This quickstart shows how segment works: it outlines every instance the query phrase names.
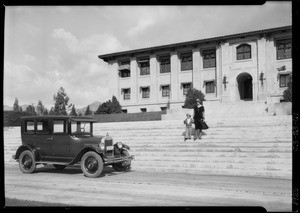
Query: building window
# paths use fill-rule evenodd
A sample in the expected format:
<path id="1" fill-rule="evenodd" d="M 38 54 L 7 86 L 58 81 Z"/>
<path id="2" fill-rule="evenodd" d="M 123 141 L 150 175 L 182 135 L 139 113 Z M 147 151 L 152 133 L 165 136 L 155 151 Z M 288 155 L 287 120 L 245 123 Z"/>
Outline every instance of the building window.
<path id="1" fill-rule="evenodd" d="M 142 59 L 138 61 L 139 66 L 140 70 L 140 75 L 149 75 L 150 73 L 150 66 L 149 59 Z"/>
<path id="2" fill-rule="evenodd" d="M 170 95 L 170 86 L 168 85 L 164 85 L 166 86 L 161 86 L 162 93 L 162 97 L 169 97 Z"/>
<path id="3" fill-rule="evenodd" d="M 142 98 L 149 98 L 150 96 L 150 87 L 142 87 L 141 90 L 142 94 Z"/>
<path id="4" fill-rule="evenodd" d="M 190 53 L 186 54 L 182 54 L 181 57 L 181 71 L 190 70 L 194 69 L 193 68 L 192 54 Z"/>
<path id="5" fill-rule="evenodd" d="M 170 61 L 170 56 L 163 56 L 165 57 L 161 57 L 159 58 L 160 62 L 160 73 L 167 73 L 171 72 Z"/>
<path id="6" fill-rule="evenodd" d="M 205 50 L 207 51 L 203 51 L 203 68 L 209 68 L 216 67 L 216 57 L 215 50 Z"/>
<path id="7" fill-rule="evenodd" d="M 166 112 L 167 111 L 167 107 L 160 107 L 161 109 L 161 111 Z"/>
<path id="8" fill-rule="evenodd" d="M 182 84 L 183 95 L 187 95 L 188 91 L 188 90 L 192 88 L 192 84 L 190 83 L 182 83 L 181 86 Z"/>
<path id="9" fill-rule="evenodd" d="M 122 113 L 127 113 L 127 109 L 122 109 Z"/>
<path id="10" fill-rule="evenodd" d="M 239 45 L 236 49 L 237 51 L 237 60 L 251 59 L 251 46 L 247 44 L 243 44 Z"/>
<path id="11" fill-rule="evenodd" d="M 291 39 L 287 39 L 285 40 L 277 41 L 276 43 L 277 59 L 277 60 L 288 59 L 292 57 L 292 43 Z"/>
<path id="12" fill-rule="evenodd" d="M 141 112 L 147 112 L 147 108 L 140 108 Z"/>
<path id="13" fill-rule="evenodd" d="M 128 60 L 124 61 L 121 61 L 118 69 L 119 71 L 119 75 L 121 78 L 130 77 L 130 61 Z"/>
<path id="14" fill-rule="evenodd" d="M 130 98 L 130 89 L 129 88 L 127 89 L 122 89 L 123 95 L 123 99 L 125 100 L 129 100 Z"/>
<path id="15" fill-rule="evenodd" d="M 280 80 L 279 78 L 280 86 L 281 87 L 288 87 L 288 83 L 291 81 L 291 77 L 290 74 L 280 74 Z"/>
<path id="16" fill-rule="evenodd" d="M 119 76 L 122 78 L 130 77 L 130 70 L 120 70 L 119 72 Z"/>
<path id="17" fill-rule="evenodd" d="M 214 81 L 209 81 L 205 82 L 205 88 L 206 86 L 205 92 L 208 93 L 214 93 L 215 91 L 215 86 Z"/>

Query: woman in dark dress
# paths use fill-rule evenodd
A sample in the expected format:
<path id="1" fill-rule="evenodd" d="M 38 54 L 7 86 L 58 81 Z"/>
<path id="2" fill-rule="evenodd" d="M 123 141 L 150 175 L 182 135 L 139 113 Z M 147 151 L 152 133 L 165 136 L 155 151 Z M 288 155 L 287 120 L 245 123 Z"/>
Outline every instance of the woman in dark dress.
<path id="1" fill-rule="evenodd" d="M 195 131 L 194 140 L 199 139 L 201 139 L 201 133 L 202 129 L 201 122 L 202 121 L 205 119 L 204 116 L 204 111 L 205 113 L 204 107 L 199 99 L 196 100 L 197 105 L 194 108 L 194 112 L 193 117 L 195 125 Z"/>

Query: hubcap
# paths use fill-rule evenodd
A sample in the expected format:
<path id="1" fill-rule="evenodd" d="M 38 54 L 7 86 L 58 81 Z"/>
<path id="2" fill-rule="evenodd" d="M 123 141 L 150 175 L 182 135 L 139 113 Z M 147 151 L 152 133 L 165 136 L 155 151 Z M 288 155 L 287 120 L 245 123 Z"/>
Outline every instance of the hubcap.
<path id="1" fill-rule="evenodd" d="M 29 170 L 32 166 L 32 160 L 30 156 L 26 155 L 25 155 L 22 160 L 22 164 L 24 169 Z"/>
<path id="2" fill-rule="evenodd" d="M 85 167 L 87 172 L 91 173 L 95 173 L 98 169 L 98 164 L 97 160 L 93 157 L 88 157 L 85 161 Z"/>

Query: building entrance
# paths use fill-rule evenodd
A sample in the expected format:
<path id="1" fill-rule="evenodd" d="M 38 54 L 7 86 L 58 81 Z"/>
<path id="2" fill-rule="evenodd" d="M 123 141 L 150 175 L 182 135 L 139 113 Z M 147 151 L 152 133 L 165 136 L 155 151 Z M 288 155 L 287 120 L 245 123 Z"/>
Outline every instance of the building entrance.
<path id="1" fill-rule="evenodd" d="M 241 101 L 242 100 L 253 100 L 253 91 L 252 76 L 248 73 L 242 73 L 237 76 L 237 78 L 238 88 Z"/>

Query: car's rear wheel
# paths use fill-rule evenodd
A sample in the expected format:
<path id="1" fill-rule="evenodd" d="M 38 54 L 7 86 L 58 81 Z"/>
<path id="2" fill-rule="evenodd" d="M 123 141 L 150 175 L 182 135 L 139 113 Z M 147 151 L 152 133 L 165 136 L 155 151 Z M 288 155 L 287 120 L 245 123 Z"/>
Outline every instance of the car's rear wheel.
<path id="1" fill-rule="evenodd" d="M 100 155 L 93 151 L 89 151 L 82 156 L 81 161 L 81 169 L 85 176 L 93 178 L 97 177 L 102 173 L 103 169 L 103 161 Z"/>
<path id="2" fill-rule="evenodd" d="M 36 165 L 33 153 L 29 150 L 24 150 L 20 155 L 18 161 L 19 159 L 19 164 L 20 170 L 24 173 L 33 173 L 35 171 Z"/>
<path id="3" fill-rule="evenodd" d="M 129 171 L 131 167 L 131 159 L 129 159 L 123 162 L 112 164 L 113 169 L 115 169 L 117 171 Z M 128 158 L 130 157 L 130 153 L 129 155 L 128 151 L 124 150 L 123 151 L 121 154 L 122 157 L 126 157 Z"/>
<path id="4" fill-rule="evenodd" d="M 61 170 L 65 168 L 66 166 L 65 165 L 53 164 L 53 165 L 56 169 Z"/>

